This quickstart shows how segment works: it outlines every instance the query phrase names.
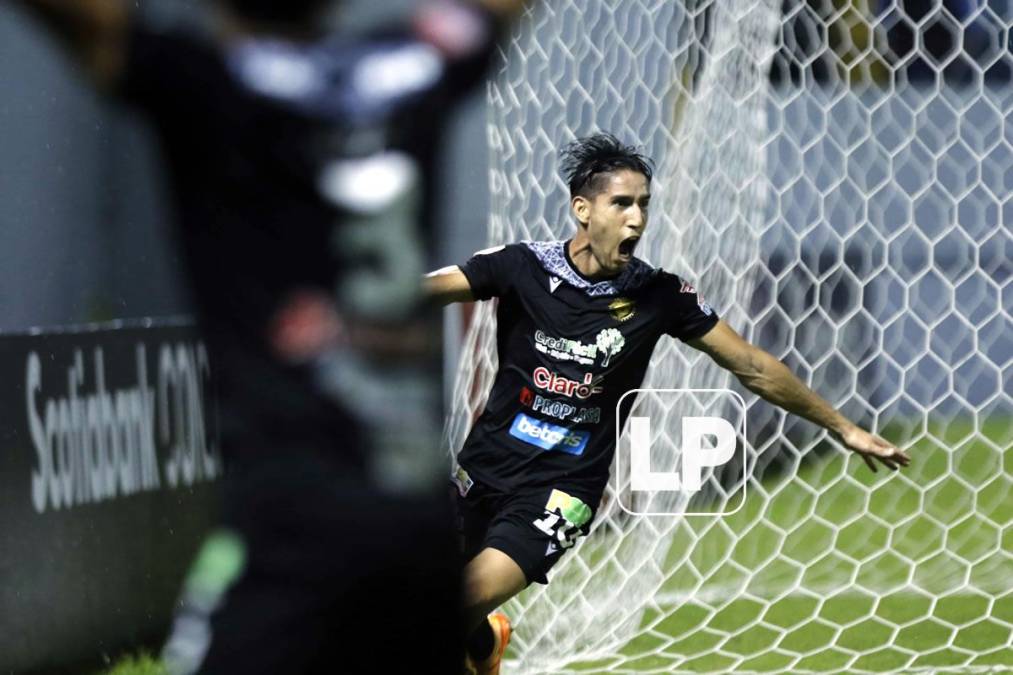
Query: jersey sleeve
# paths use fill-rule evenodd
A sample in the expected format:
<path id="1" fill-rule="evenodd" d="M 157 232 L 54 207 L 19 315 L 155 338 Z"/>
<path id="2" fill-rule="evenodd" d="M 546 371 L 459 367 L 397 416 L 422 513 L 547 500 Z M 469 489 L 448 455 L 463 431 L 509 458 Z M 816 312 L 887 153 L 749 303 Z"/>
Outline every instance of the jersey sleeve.
<path id="1" fill-rule="evenodd" d="M 717 324 L 719 317 L 694 286 L 675 275 L 666 275 L 666 283 L 663 292 L 667 296 L 663 301 L 663 305 L 666 309 L 665 321 L 666 325 L 665 334 L 683 341 L 689 341 L 703 336 Z"/>
<path id="2" fill-rule="evenodd" d="M 518 244 L 496 247 L 477 252 L 460 269 L 468 280 L 473 297 L 477 300 L 485 300 L 506 295 L 512 287 L 512 281 L 526 262 L 525 254 Z"/>

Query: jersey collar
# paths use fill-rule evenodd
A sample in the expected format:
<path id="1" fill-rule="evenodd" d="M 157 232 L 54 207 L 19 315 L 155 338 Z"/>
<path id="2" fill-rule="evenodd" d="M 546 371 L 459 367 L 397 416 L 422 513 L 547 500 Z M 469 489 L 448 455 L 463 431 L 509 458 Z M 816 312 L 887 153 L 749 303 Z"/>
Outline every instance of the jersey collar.
<path id="1" fill-rule="evenodd" d="M 633 258 L 620 275 L 614 278 L 597 281 L 591 280 L 579 273 L 573 266 L 566 250 L 567 241 L 530 242 L 525 240 L 524 244 L 534 254 L 545 271 L 559 278 L 592 297 L 619 295 L 643 285 L 654 273 L 654 268 L 638 258 Z"/>

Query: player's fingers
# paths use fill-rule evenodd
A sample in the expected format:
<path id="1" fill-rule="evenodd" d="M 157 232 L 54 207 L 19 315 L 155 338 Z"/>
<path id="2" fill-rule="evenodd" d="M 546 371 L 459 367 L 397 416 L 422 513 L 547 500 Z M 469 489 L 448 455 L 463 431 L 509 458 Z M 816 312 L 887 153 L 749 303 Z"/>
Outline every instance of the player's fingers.
<path id="1" fill-rule="evenodd" d="M 878 472 L 878 469 L 875 463 L 869 455 L 860 452 L 860 454 L 866 464 L 870 470 L 874 472 Z"/>
<path id="2" fill-rule="evenodd" d="M 910 457 L 905 453 L 899 449 L 891 445 L 888 445 L 881 454 L 882 457 L 887 458 L 892 462 L 900 466 L 907 466 L 910 462 Z"/>
<path id="3" fill-rule="evenodd" d="M 893 458 L 884 456 L 879 456 L 878 458 L 882 464 L 892 470 L 897 470 L 898 467 Z"/>
<path id="4" fill-rule="evenodd" d="M 907 466 L 910 464 L 911 458 L 904 452 L 898 449 L 893 456 L 895 460 L 903 466 Z"/>
<path id="5" fill-rule="evenodd" d="M 876 454 L 881 457 L 887 457 L 898 464 L 907 465 L 910 461 L 910 457 L 901 450 L 892 444 L 880 438 L 876 437 L 874 441 L 874 445 L 876 450 Z"/>

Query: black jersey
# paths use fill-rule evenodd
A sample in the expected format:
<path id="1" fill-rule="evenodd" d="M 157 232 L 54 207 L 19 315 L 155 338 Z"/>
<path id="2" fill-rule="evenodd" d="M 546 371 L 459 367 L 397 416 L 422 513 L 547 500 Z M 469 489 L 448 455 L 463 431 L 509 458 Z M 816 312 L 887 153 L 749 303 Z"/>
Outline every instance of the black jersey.
<path id="1" fill-rule="evenodd" d="M 138 19 L 130 29 L 125 75 L 118 92 L 154 121 L 170 171 L 183 253 L 200 321 L 212 350 L 221 391 L 224 450 L 282 449 L 292 444 L 328 448 L 351 464 L 363 464 L 360 427 L 387 414 L 410 426 L 426 415 L 438 419 L 439 381 L 414 376 L 420 351 L 439 357 L 427 323 L 419 321 L 419 280 L 424 272 L 431 176 L 439 130 L 453 102 L 482 78 L 498 29 L 490 14 L 466 4 L 441 3 L 413 30 L 388 30 L 369 37 L 332 35 L 307 45 L 274 38 L 251 38 L 225 44 L 194 28 L 154 29 Z M 407 380 L 412 384 L 393 388 L 395 393 L 412 392 L 413 400 L 436 401 L 431 414 L 384 397 L 386 383 Z M 315 332 L 329 335 L 328 347 L 306 353 L 289 348 L 290 341 Z M 312 299 L 331 297 L 339 315 L 323 322 Z M 387 374 L 373 377 L 381 365 Z"/>
<path id="2" fill-rule="evenodd" d="M 502 491 L 535 486 L 566 487 L 589 503 L 596 504 L 607 482 L 615 447 L 616 406 L 622 394 L 640 386 L 656 343 L 663 334 L 689 341 L 707 333 L 719 321 L 715 312 L 688 283 L 635 257 L 615 279 L 594 281 L 581 275 L 569 259 L 567 242 L 523 242 L 476 254 L 462 268 L 476 299 L 499 298 L 497 337 L 499 367 L 485 410 L 474 425 L 457 460 L 471 476 Z"/>

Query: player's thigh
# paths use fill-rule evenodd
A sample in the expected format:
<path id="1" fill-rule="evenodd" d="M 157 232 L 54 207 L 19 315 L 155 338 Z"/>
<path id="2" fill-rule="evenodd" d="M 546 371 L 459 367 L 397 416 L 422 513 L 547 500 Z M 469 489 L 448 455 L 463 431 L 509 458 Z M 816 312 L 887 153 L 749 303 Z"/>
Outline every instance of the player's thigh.
<path id="1" fill-rule="evenodd" d="M 464 571 L 464 587 L 465 603 L 469 608 L 478 607 L 490 611 L 523 590 L 529 584 L 521 567 L 506 553 L 494 548 L 486 548 L 469 562 Z"/>
<path id="2" fill-rule="evenodd" d="M 455 483 L 453 495 L 456 513 L 456 526 L 459 539 L 460 554 L 465 562 L 472 560 L 486 548 L 485 541 L 490 525 L 496 517 L 499 505 L 504 501 L 505 496 L 482 484 L 469 482 L 467 489 Z"/>

